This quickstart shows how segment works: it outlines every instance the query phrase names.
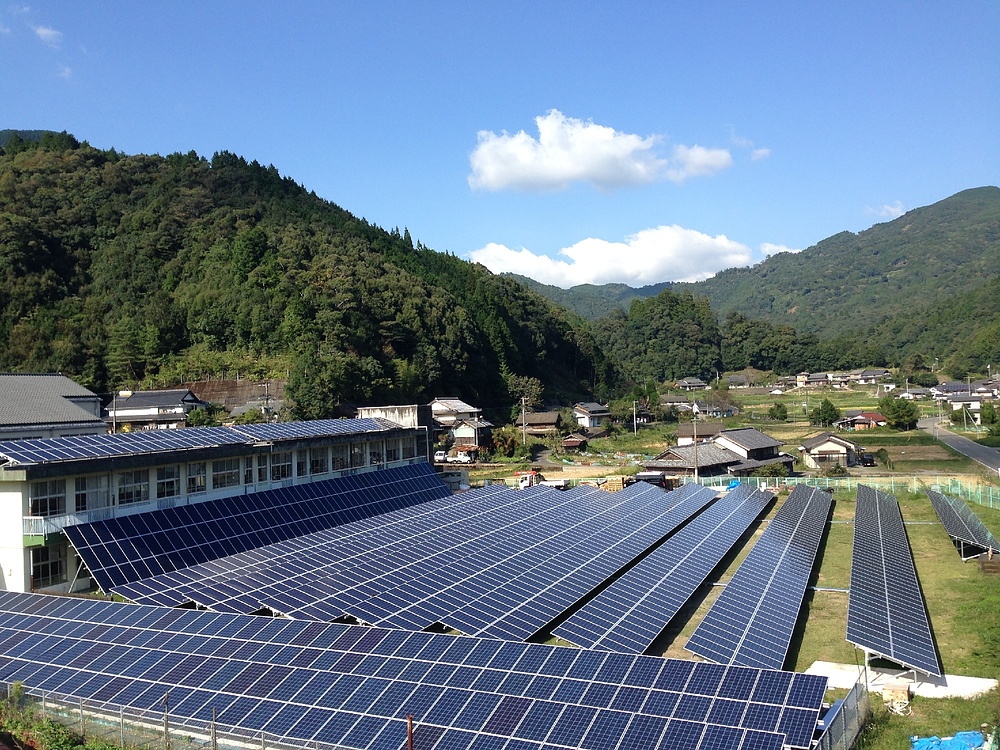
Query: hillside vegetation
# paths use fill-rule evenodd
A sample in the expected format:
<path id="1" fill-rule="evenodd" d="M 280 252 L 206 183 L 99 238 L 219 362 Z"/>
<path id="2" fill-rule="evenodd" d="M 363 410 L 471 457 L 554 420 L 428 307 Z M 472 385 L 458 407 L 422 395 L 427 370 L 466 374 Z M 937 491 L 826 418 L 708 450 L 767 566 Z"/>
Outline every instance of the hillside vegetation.
<path id="1" fill-rule="evenodd" d="M 318 197 L 276 171 L 223 151 L 206 160 L 193 152 L 166 156 L 129 155 L 95 149 L 66 134 L 46 134 L 36 142 L 12 136 L 0 160 L 0 370 L 61 371 L 98 390 L 130 384 L 163 382 L 200 368 L 244 367 L 289 371 L 289 390 L 301 417 L 329 415 L 340 402 L 405 401 L 444 393 L 466 397 L 486 406 L 509 406 L 532 377 L 540 380 L 548 397 L 569 399 L 614 386 L 615 377 L 584 323 L 508 278 L 413 242 L 408 232 L 385 231 Z"/>

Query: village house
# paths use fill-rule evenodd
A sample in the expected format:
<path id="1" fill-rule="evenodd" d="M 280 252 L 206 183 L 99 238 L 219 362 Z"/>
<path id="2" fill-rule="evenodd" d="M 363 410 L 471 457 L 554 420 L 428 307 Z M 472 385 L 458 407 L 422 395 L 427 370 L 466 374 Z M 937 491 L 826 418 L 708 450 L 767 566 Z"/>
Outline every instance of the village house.
<path id="1" fill-rule="evenodd" d="M 677 444 L 681 446 L 694 444 L 696 434 L 698 442 L 705 442 L 711 440 L 725 429 L 724 423 L 720 422 L 686 422 L 678 425 L 676 433 Z"/>
<path id="2" fill-rule="evenodd" d="M 517 422 L 517 427 L 523 429 L 526 434 L 542 436 L 558 433 L 562 425 L 562 417 L 559 411 L 548 411 L 544 412 L 527 412 L 519 416 Z"/>
<path id="3" fill-rule="evenodd" d="M 573 413 L 578 425 L 587 429 L 601 427 L 610 421 L 611 416 L 608 406 L 593 402 L 581 402 L 574 405 L 573 409 Z"/>
<path id="4" fill-rule="evenodd" d="M 663 476 L 693 476 L 697 467 L 698 476 L 713 476 L 725 474 L 736 476 L 749 476 L 762 467 L 777 463 L 783 464 L 789 473 L 795 462 L 795 457 L 778 451 L 782 443 L 753 427 L 721 431 L 709 442 L 670 447 L 654 459 L 644 462 L 644 470 L 661 472 Z"/>
<path id="5" fill-rule="evenodd" d="M 833 465 L 839 465 L 847 468 L 856 465 L 858 459 L 859 449 L 858 445 L 846 439 L 829 432 L 825 432 L 817 436 L 804 440 L 798 448 L 799 453 L 804 465 L 811 469 L 823 469 Z"/>
<path id="6" fill-rule="evenodd" d="M 833 423 L 839 430 L 852 431 L 858 431 L 887 426 L 887 422 L 886 418 L 878 412 L 865 411 L 861 410 L 847 410 L 844 414 L 842 418 Z"/>
<path id="7" fill-rule="evenodd" d="M 188 388 L 176 389 L 141 391 L 124 391 L 114 394 L 112 401 L 107 406 L 105 419 L 111 432 L 126 432 L 155 429 L 176 429 L 186 427 L 189 413 L 198 408 L 207 408 L 209 404 L 201 400 Z"/>
<path id="8" fill-rule="evenodd" d="M 482 410 L 468 404 L 456 397 L 439 397 L 430 402 L 432 416 L 439 436 L 446 434 L 456 446 L 463 446 L 467 448 L 477 448 L 487 439 L 493 425 L 481 417 Z"/>
<path id="9" fill-rule="evenodd" d="M 708 384 L 697 377 L 686 377 L 674 383 L 675 388 L 687 391 L 700 390 L 705 390 L 709 388 Z"/>

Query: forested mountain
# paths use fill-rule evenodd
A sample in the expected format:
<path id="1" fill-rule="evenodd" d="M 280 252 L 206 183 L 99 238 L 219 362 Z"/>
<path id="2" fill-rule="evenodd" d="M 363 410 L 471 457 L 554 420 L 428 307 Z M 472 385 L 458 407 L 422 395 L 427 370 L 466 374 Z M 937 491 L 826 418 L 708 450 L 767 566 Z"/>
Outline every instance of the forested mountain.
<path id="1" fill-rule="evenodd" d="M 445 393 L 465 397 L 487 407 L 510 405 L 530 377 L 540 379 L 549 398 L 571 399 L 612 388 L 616 377 L 583 322 L 509 279 L 493 275 L 484 268 L 429 249 L 397 230 L 385 231 L 316 196 L 275 170 L 223 151 L 209 160 L 192 153 L 156 157 L 97 150 L 67 134 L 44 134 L 38 142 L 12 137 L 0 159 L 0 370 L 61 371 L 98 390 L 177 377 L 198 369 L 289 370 L 289 390 L 300 417 L 326 416 L 338 402 L 401 402 Z"/>
<path id="2" fill-rule="evenodd" d="M 828 337 L 869 327 L 902 313 L 912 314 L 914 302 L 929 306 L 978 289 L 1000 273 L 1000 187 L 986 187 L 964 191 L 930 206 L 911 210 L 902 216 L 859 233 L 841 232 L 797 254 L 780 253 L 753 267 L 726 270 L 703 282 L 675 285 L 707 296 L 720 316 L 732 311 Z"/>
<path id="3" fill-rule="evenodd" d="M 596 285 L 589 284 L 579 285 L 566 289 L 541 283 L 527 277 L 516 274 L 503 274 L 514 279 L 523 285 L 588 320 L 595 320 L 621 310 L 627 311 L 634 300 L 643 300 L 657 295 L 664 290 L 672 288 L 673 282 L 667 282 L 635 288 L 619 283 Z"/>
<path id="4" fill-rule="evenodd" d="M 783 371 L 794 369 L 793 362 L 803 369 L 848 367 L 851 360 L 860 364 L 900 364 L 915 356 L 930 364 L 935 360 L 957 378 L 968 372 L 986 372 L 986 365 L 1000 363 L 1000 188 L 986 187 L 964 191 L 930 206 L 915 209 L 897 219 L 856 234 L 843 232 L 799 253 L 775 255 L 753 267 L 726 270 L 703 282 L 671 285 L 670 289 L 706 296 L 723 323 L 722 366 L 738 370 L 742 363 Z M 590 319 L 607 316 L 618 320 L 634 301 L 656 293 L 654 286 L 634 289 L 618 284 L 578 287 L 564 290 L 530 282 L 529 287 Z"/>

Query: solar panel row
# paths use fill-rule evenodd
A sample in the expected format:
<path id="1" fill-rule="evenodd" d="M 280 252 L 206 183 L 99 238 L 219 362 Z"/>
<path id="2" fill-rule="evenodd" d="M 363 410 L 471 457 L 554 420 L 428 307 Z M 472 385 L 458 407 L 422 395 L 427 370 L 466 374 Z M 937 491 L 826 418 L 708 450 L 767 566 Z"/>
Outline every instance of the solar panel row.
<path id="1" fill-rule="evenodd" d="M 350 613 L 368 622 L 420 630 L 440 620 L 467 633 L 518 639 L 527 638 L 714 498 L 716 492 L 692 486 L 671 494 L 642 483 L 613 494 L 586 487 L 562 493 L 545 487 L 522 491 L 493 486 L 285 542 L 119 588 L 115 592 L 134 601 L 174 604 L 191 600 L 217 611 L 252 612 L 264 607 L 298 618 L 332 620 Z"/>
<path id="2" fill-rule="evenodd" d="M 723 497 L 555 629 L 554 634 L 572 643 L 588 648 L 597 648 L 630 653 L 642 653 L 649 648 L 670 621 L 707 578 L 711 572 L 772 500 L 771 494 L 740 485 Z"/>
<path id="3" fill-rule="evenodd" d="M 484 637 L 524 640 L 541 631 L 559 615 L 652 546 L 659 542 L 711 502 L 718 495 L 713 489 L 687 485 L 661 501 L 647 506 L 624 520 L 629 522 L 626 528 L 618 524 L 587 540 L 587 554 L 565 556 L 533 569 L 446 617 L 446 623 L 463 632 Z M 639 493 L 655 497 L 661 493 L 657 488 L 646 485 L 635 485 Z"/>
<path id="4" fill-rule="evenodd" d="M 717 663 L 782 669 L 832 504 L 832 497 L 829 493 L 803 485 L 797 485 L 688 641 L 686 649 Z"/>
<path id="5" fill-rule="evenodd" d="M 66 533 L 103 591 L 109 591 L 128 583 L 369 516 L 448 495 L 448 489 L 435 474 L 432 466 L 422 463 L 290 487 L 183 506 L 109 520 L 67 527 Z"/>
<path id="6" fill-rule="evenodd" d="M 314 741 L 375 750 L 398 750 L 405 742 L 405 715 L 416 716 L 418 748 L 549 750 L 559 748 L 767 749 L 810 746 L 827 681 L 823 677 L 564 648 L 360 627 L 147 607 L 6 592 L 0 593 L 0 680 L 21 680 L 27 688 L 133 709 L 158 710 L 168 689 L 172 724 L 205 726 L 215 709 L 219 726 L 252 735 L 262 731 L 302 744 Z"/>
<path id="7" fill-rule="evenodd" d="M 942 672 L 900 509 L 894 497 L 863 485 L 858 485 L 857 495 L 847 627 L 847 640 L 866 651 L 932 675 L 940 676 Z"/>
<path id="8" fill-rule="evenodd" d="M 2 442 L 0 456 L 12 464 L 25 465 L 91 458 L 99 458 L 239 444 L 275 440 L 332 436 L 357 433 L 362 434 L 399 429 L 399 426 L 385 420 L 362 418 L 363 419 L 321 420 L 227 427 L 188 428 L 181 430 L 149 430 L 127 433 L 56 437 Z"/>
<path id="9" fill-rule="evenodd" d="M 963 558 L 991 550 L 1000 555 L 1000 543 L 965 502 L 933 490 L 928 490 L 927 494 L 932 503 L 939 518 L 944 526 L 946 531 L 959 548 Z"/>

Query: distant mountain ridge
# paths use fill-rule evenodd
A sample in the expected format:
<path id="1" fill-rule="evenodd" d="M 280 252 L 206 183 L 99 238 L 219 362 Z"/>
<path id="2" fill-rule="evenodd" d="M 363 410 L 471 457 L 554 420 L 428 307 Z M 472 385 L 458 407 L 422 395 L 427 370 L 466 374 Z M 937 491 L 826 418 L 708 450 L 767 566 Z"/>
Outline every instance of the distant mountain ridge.
<path id="1" fill-rule="evenodd" d="M 901 315 L 912 317 L 915 307 L 930 309 L 956 296 L 974 292 L 1000 273 L 1000 187 L 983 187 L 966 190 L 929 206 L 914 209 L 896 219 L 858 233 L 840 232 L 799 253 L 779 253 L 752 267 L 727 269 L 704 281 L 692 283 L 664 283 L 635 288 L 622 284 L 584 285 L 563 289 L 514 276 L 529 288 L 591 321 L 605 316 L 615 309 L 628 309 L 633 300 L 655 296 L 665 289 L 684 290 L 707 297 L 721 319 L 732 312 L 828 337 L 868 328 Z"/>

